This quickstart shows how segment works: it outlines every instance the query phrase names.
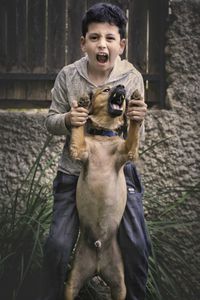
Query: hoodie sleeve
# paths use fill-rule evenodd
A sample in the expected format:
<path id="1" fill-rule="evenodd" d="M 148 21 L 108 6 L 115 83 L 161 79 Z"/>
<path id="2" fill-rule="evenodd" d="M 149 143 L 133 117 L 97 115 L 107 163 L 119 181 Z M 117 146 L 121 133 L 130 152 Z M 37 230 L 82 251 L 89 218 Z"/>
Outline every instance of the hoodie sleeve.
<path id="1" fill-rule="evenodd" d="M 141 73 L 140 73 L 135 69 L 129 74 L 127 84 L 127 98 L 130 99 L 131 97 L 131 96 L 136 89 L 138 89 L 139 92 L 143 98 L 144 100 L 144 86 L 143 79 Z"/>
<path id="2" fill-rule="evenodd" d="M 45 123 L 47 129 L 51 134 L 58 135 L 65 135 L 68 133 L 69 129 L 68 130 L 65 124 L 65 117 L 66 113 L 70 110 L 70 105 L 69 103 L 67 94 L 68 94 L 67 90 L 66 79 L 66 73 L 64 69 L 62 69 L 59 73 L 57 77 L 53 88 L 51 91 L 52 97 L 52 101 Z"/>
<path id="3" fill-rule="evenodd" d="M 141 95 L 145 102 L 144 84 L 143 78 L 141 74 L 141 73 L 138 72 L 138 87 L 137 87 Z M 145 139 L 145 121 L 144 119 L 141 125 L 140 132 L 140 139 L 141 143 L 144 143 Z"/>

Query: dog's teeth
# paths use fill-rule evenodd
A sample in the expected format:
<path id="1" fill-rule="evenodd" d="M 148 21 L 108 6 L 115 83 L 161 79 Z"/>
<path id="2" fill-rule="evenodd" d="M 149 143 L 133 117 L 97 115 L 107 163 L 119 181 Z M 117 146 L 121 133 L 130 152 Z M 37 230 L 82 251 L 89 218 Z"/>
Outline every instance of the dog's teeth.
<path id="1" fill-rule="evenodd" d="M 116 96 L 116 92 L 113 96 L 114 99 Z"/>
<path id="2" fill-rule="evenodd" d="M 114 104 L 112 105 L 113 109 L 118 110 L 122 110 L 122 109 L 118 104 Z"/>

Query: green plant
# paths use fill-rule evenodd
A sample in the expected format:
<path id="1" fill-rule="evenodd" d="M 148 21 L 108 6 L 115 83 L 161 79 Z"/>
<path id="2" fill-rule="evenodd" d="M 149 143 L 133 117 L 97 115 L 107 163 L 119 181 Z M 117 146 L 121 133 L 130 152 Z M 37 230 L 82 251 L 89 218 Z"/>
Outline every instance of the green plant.
<path id="1" fill-rule="evenodd" d="M 45 233 L 49 227 L 51 212 L 52 198 L 51 185 L 42 183 L 45 176 L 46 172 L 52 163 L 53 159 L 45 162 L 44 166 L 41 165 L 41 159 L 45 151 L 51 140 L 51 137 L 48 137 L 44 145 L 35 162 L 24 180 L 14 194 L 8 192 L 9 196 L 9 204 L 1 202 L 0 223 L 0 280 L 1 298 L 11 300 L 20 299 L 20 295 L 29 277 L 35 272 L 40 269 L 42 260 L 42 245 Z"/>
<path id="2" fill-rule="evenodd" d="M 200 185 L 198 182 L 196 185 L 184 188 L 179 187 L 167 188 L 146 195 L 146 198 L 149 198 L 147 202 L 152 204 L 156 202 L 163 203 L 165 198 L 174 199 L 173 204 L 162 207 L 155 213 L 156 219 L 148 220 L 147 224 L 152 245 L 152 254 L 149 261 L 149 278 L 147 286 L 147 300 L 175 300 L 188 299 L 196 299 L 198 291 L 198 283 L 196 279 L 196 274 L 198 274 L 198 266 L 196 266 L 196 270 L 192 270 L 190 265 L 187 261 L 188 244 L 187 241 L 192 240 L 194 235 L 198 236 L 199 229 L 199 223 L 196 217 L 188 218 L 187 213 L 185 217 L 183 211 L 187 211 L 187 204 L 194 196 L 199 198 L 200 192 Z"/>

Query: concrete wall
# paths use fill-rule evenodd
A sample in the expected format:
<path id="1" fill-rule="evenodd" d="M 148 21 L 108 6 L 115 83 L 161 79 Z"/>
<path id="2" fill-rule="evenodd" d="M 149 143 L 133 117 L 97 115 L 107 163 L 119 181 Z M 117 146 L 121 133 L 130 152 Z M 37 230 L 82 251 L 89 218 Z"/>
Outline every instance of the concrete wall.
<path id="1" fill-rule="evenodd" d="M 149 109 L 146 121 L 146 138 L 144 150 L 155 142 L 171 137 L 141 156 L 141 171 L 147 194 L 158 188 L 162 188 L 179 186 L 184 187 L 198 184 L 200 177 L 200 116 L 199 112 L 200 106 L 200 37 L 200 1 L 177 0 L 172 2 L 172 13 L 170 17 L 166 40 L 166 61 L 167 89 L 166 102 L 169 109 Z M 40 111 L 22 112 L 0 111 L 0 134 L 1 138 L 0 151 L 0 176 L 1 202 L 7 198 L 6 185 L 12 192 L 25 175 L 42 147 L 47 135 L 44 123 L 46 111 Z M 184 243 L 188 243 L 188 250 L 184 259 L 195 272 L 196 266 L 200 264 L 200 255 L 197 251 L 199 243 L 199 235 L 186 231 L 184 235 Z M 188 200 L 179 213 L 191 220 L 199 216 L 200 211 L 198 196 Z M 176 200 L 176 195 L 172 195 L 168 198 L 151 203 L 151 199 L 146 200 L 145 207 L 149 214 L 147 218 L 155 218 L 159 210 L 166 205 L 165 201 L 172 203 Z M 62 147 L 63 138 L 54 138 L 46 154 L 47 159 L 59 153 Z M 53 177 L 56 165 L 50 171 L 49 177 Z M 190 300 L 198 300 L 192 297 L 192 293 Z M 197 278 L 193 278 L 195 283 Z"/>

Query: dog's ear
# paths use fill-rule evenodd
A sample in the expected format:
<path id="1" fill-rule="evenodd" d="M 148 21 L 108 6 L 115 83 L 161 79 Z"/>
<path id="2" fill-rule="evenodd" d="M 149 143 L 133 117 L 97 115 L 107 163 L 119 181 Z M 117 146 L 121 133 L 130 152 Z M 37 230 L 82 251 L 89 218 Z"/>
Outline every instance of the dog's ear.
<path id="1" fill-rule="evenodd" d="M 92 90 L 88 92 L 88 95 L 91 102 L 92 100 L 93 94 L 94 94 Z"/>
<path id="2" fill-rule="evenodd" d="M 89 100 L 90 98 L 90 103 L 88 108 L 89 112 L 89 114 L 92 114 L 92 101 L 94 93 L 92 90 L 88 92 Z"/>

